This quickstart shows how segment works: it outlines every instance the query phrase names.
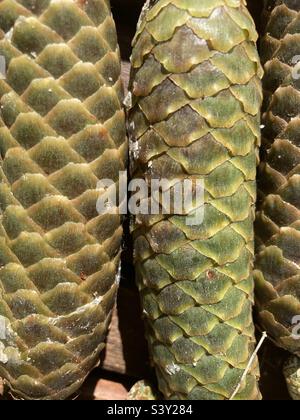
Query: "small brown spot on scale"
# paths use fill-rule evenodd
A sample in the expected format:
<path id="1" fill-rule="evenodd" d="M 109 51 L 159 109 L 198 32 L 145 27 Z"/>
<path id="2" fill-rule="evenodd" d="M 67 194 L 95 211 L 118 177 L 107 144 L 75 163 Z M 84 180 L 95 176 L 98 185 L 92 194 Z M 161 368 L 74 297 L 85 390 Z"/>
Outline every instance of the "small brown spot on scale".
<path id="1" fill-rule="evenodd" d="M 77 0 L 77 4 L 82 8 L 87 4 L 87 0 Z"/>
<path id="2" fill-rule="evenodd" d="M 36 319 L 36 316 L 34 315 L 29 315 L 27 318 L 27 323 L 30 324 L 34 323 Z"/>
<path id="3" fill-rule="evenodd" d="M 207 278 L 210 280 L 212 280 L 216 278 L 216 273 L 212 270 L 208 270 L 206 274 Z"/>

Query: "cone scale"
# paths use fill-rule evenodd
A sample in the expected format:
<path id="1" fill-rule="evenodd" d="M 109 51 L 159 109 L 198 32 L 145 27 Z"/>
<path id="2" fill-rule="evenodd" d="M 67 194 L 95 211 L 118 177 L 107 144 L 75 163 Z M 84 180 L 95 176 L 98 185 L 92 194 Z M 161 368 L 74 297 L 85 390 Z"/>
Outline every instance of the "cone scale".
<path id="1" fill-rule="evenodd" d="M 300 151 L 299 147 L 300 129 L 300 76 L 299 72 L 300 52 L 300 5 L 298 1 L 279 0 L 275 2 L 267 1 L 264 15 L 265 27 L 265 34 L 262 39 L 261 52 L 265 73 L 263 85 L 265 93 L 263 120 L 264 128 L 263 133 L 262 160 L 258 175 L 258 184 L 259 194 L 256 230 L 257 251 L 255 276 L 256 284 L 256 299 L 262 328 L 266 330 L 279 346 L 300 357 L 300 270 L 299 266 L 300 248 L 300 205 L 299 201 L 300 191 Z M 294 356 L 285 369 L 292 395 L 300 400 L 300 382 L 299 371 L 300 361 Z"/>
<path id="2" fill-rule="evenodd" d="M 254 235 L 253 231 L 257 151 L 260 141 L 260 108 L 262 100 L 261 81 L 262 71 L 256 47 L 257 33 L 244 1 L 236 0 L 201 1 L 173 0 L 149 1 L 143 12 L 133 45 L 131 87 L 133 97 L 130 120 L 133 153 L 132 164 L 134 177 L 175 179 L 198 177 L 205 181 L 204 221 L 200 225 L 188 226 L 185 215 L 137 216 L 133 229 L 138 280 L 146 321 L 151 356 L 156 369 L 160 390 L 166 399 L 228 400 L 234 394 L 255 347 L 254 328 L 252 319 Z M 256 358 L 234 399 L 253 400 L 260 398 L 257 382 L 259 373 Z"/>
<path id="3" fill-rule="evenodd" d="M 115 215 L 99 215 L 96 210 L 98 180 L 108 178 L 118 182 L 119 171 L 126 167 L 125 117 L 121 106 L 123 93 L 120 77 L 120 60 L 115 27 L 108 0 L 2 0 L 0 4 L 0 54 L 6 61 L 6 77 L 0 81 L 0 148 L 1 158 L 0 181 L 0 375 L 18 397 L 28 399 L 64 399 L 76 392 L 88 373 L 99 362 L 99 354 L 103 347 L 118 284 L 118 270 L 122 230 L 120 218 Z"/>

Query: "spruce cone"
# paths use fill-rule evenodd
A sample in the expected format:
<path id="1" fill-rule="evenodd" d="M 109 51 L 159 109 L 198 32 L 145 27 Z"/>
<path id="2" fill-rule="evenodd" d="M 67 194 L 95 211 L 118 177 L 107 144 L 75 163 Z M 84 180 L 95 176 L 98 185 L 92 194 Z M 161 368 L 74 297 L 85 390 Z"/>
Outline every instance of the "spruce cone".
<path id="1" fill-rule="evenodd" d="M 0 55 L 5 56 L 7 67 L 6 80 L 0 80 L 0 148 L 1 158 L 0 181 L 0 374 L 19 397 L 27 399 L 64 399 L 76 391 L 92 368 L 98 363 L 99 354 L 103 347 L 117 288 L 119 259 L 122 230 L 120 218 L 115 215 L 98 215 L 96 208 L 98 179 L 109 178 L 118 181 L 119 171 L 124 169 L 126 153 L 125 121 L 121 104 L 123 93 L 120 77 L 120 61 L 115 29 L 108 0 L 3 0 L 0 4 Z"/>
<path id="2" fill-rule="evenodd" d="M 142 15 L 135 40 L 132 59 L 132 85 L 133 101 L 130 117 L 134 177 L 178 179 L 204 178 L 205 184 L 204 223 L 196 226 L 187 225 L 185 215 L 154 216 L 137 216 L 133 229 L 139 285 L 147 324 L 151 355 L 156 368 L 160 389 L 167 399 L 225 400 L 231 397 L 240 381 L 255 346 L 254 329 L 252 318 L 253 292 L 253 231 L 257 148 L 260 142 L 260 111 L 262 96 L 260 79 L 262 72 L 256 48 L 257 34 L 244 0 L 193 1 L 179 0 L 149 1 Z M 256 359 L 234 399 L 253 400 L 260 398 L 257 382 L 258 368 Z"/>
<path id="3" fill-rule="evenodd" d="M 300 142 L 300 71 L 296 66 L 300 59 L 300 5 L 298 1 L 278 0 L 266 2 L 265 17 L 266 25 L 265 34 L 262 40 L 262 58 L 265 69 L 264 85 L 265 95 L 263 122 L 265 126 L 263 134 L 262 161 L 258 176 L 259 200 L 256 227 L 257 250 L 255 278 L 256 282 L 256 298 L 261 324 L 279 345 L 300 357 L 300 338 L 299 334 L 300 316 L 300 218 Z"/>
<path id="4" fill-rule="evenodd" d="M 287 361 L 284 367 L 284 371 L 283 372 L 287 382 L 288 389 L 290 394 L 294 400 L 300 400 L 300 358 L 296 356 L 291 356 Z"/>
<path id="5" fill-rule="evenodd" d="M 137 382 L 130 390 L 127 397 L 127 400 L 159 400 L 159 396 L 158 396 L 156 391 L 152 384 L 149 382 L 144 380 L 140 380 L 142 381 Z"/>

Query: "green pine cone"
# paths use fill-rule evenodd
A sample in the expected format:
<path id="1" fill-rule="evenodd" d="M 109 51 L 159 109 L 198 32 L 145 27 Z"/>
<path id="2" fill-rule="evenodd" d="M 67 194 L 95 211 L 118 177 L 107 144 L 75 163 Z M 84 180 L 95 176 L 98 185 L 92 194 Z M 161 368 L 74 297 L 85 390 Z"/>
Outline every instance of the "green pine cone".
<path id="1" fill-rule="evenodd" d="M 300 322 L 300 217 L 300 142 L 300 73 L 295 65 L 300 59 L 300 2 L 277 1 L 274 7 L 269 1 L 266 6 L 266 34 L 262 41 L 262 57 L 265 69 L 264 88 L 266 92 L 266 100 L 263 118 L 264 127 L 263 136 L 262 161 L 258 176 L 259 200 L 256 227 L 257 249 L 255 278 L 256 282 L 256 297 L 262 325 L 280 346 L 300 356 L 300 339 L 296 340 L 293 334 L 295 324 Z"/>
<path id="2" fill-rule="evenodd" d="M 0 80 L 0 151 L 1 155 L 0 186 L 0 374 L 19 397 L 27 399 L 63 399 L 75 393 L 91 369 L 98 363 L 99 354 L 103 347 L 118 284 L 118 270 L 122 230 L 120 217 L 114 215 L 98 215 L 96 208 L 98 179 L 109 178 L 118 181 L 119 170 L 124 170 L 126 158 L 125 116 L 121 106 L 123 93 L 120 77 L 120 61 L 115 28 L 108 0 L 3 0 L 0 4 L 0 55 L 5 57 L 7 66 L 6 80 Z"/>
<path id="3" fill-rule="evenodd" d="M 196 226 L 187 226 L 185 215 L 153 216 L 137 216 L 133 229 L 138 279 L 147 325 L 150 350 L 157 373 L 160 389 L 166 399 L 226 400 L 231 398 L 239 383 L 255 347 L 254 328 L 252 319 L 254 236 L 253 230 L 257 149 L 260 142 L 260 109 L 262 100 L 261 81 L 262 72 L 256 47 L 257 34 L 244 0 L 159 0 L 150 2 L 143 12 L 134 43 L 132 59 L 132 106 L 130 117 L 134 177 L 180 179 L 203 178 L 205 182 L 204 223 Z M 260 398 L 257 382 L 259 372 L 256 359 L 234 399 L 253 400 Z"/>
<path id="4" fill-rule="evenodd" d="M 141 380 L 136 383 L 130 390 L 127 397 L 127 400 L 159 400 L 159 396 L 158 396 L 156 391 L 152 384 L 150 382 L 143 380 Z"/>

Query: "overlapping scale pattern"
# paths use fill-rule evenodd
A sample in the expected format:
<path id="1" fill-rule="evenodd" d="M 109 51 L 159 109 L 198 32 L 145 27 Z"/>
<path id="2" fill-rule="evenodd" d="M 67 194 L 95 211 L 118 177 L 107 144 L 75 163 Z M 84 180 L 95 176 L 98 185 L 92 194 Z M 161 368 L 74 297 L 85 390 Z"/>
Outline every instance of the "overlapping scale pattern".
<path id="1" fill-rule="evenodd" d="M 129 121 L 132 140 L 132 164 L 134 177 L 178 179 L 201 178 L 205 181 L 204 221 L 201 225 L 189 226 L 184 215 L 154 216 L 137 216 L 133 229 L 139 284 L 148 331 L 148 338 L 152 357 L 158 376 L 160 389 L 167 399 L 180 399 L 225 400 L 232 396 L 248 363 L 255 346 L 252 316 L 253 294 L 253 230 L 257 149 L 260 142 L 260 108 L 262 100 L 261 83 L 262 70 L 256 48 L 257 32 L 243 0 L 159 0 L 151 2 L 144 11 L 135 37 L 132 59 L 132 87 L 133 101 Z M 255 360 L 235 399 L 260 399 L 257 381 L 259 371 Z"/>
<path id="2" fill-rule="evenodd" d="M 0 180 L 0 374 L 20 397 L 30 399 L 63 399 L 75 392 L 91 369 L 98 363 L 99 354 L 103 346 L 118 283 L 118 270 L 122 230 L 120 217 L 112 214 L 102 215 L 97 213 L 96 204 L 99 194 L 97 184 L 100 179 L 109 178 L 118 183 L 119 171 L 126 167 L 126 147 L 125 120 L 122 104 L 123 91 L 120 76 L 120 60 L 115 27 L 108 0 L 2 0 L 0 4 L 0 55 L 5 57 L 7 68 L 6 78 L 0 81 L 0 149 L 1 157 Z"/>
<path id="3" fill-rule="evenodd" d="M 265 34 L 262 40 L 262 58 L 265 69 L 264 87 L 266 100 L 264 107 L 263 122 L 265 126 L 263 133 L 262 161 L 258 175 L 259 199 L 256 228 L 257 249 L 255 277 L 257 301 L 262 325 L 276 341 L 279 345 L 300 357 L 300 344 L 297 326 L 300 320 L 300 180 L 300 150 L 299 146 L 300 126 L 300 74 L 299 70 L 300 54 L 300 5 L 298 1 L 282 0 L 274 2 L 270 1 L 266 2 L 265 17 L 266 25 Z"/>

